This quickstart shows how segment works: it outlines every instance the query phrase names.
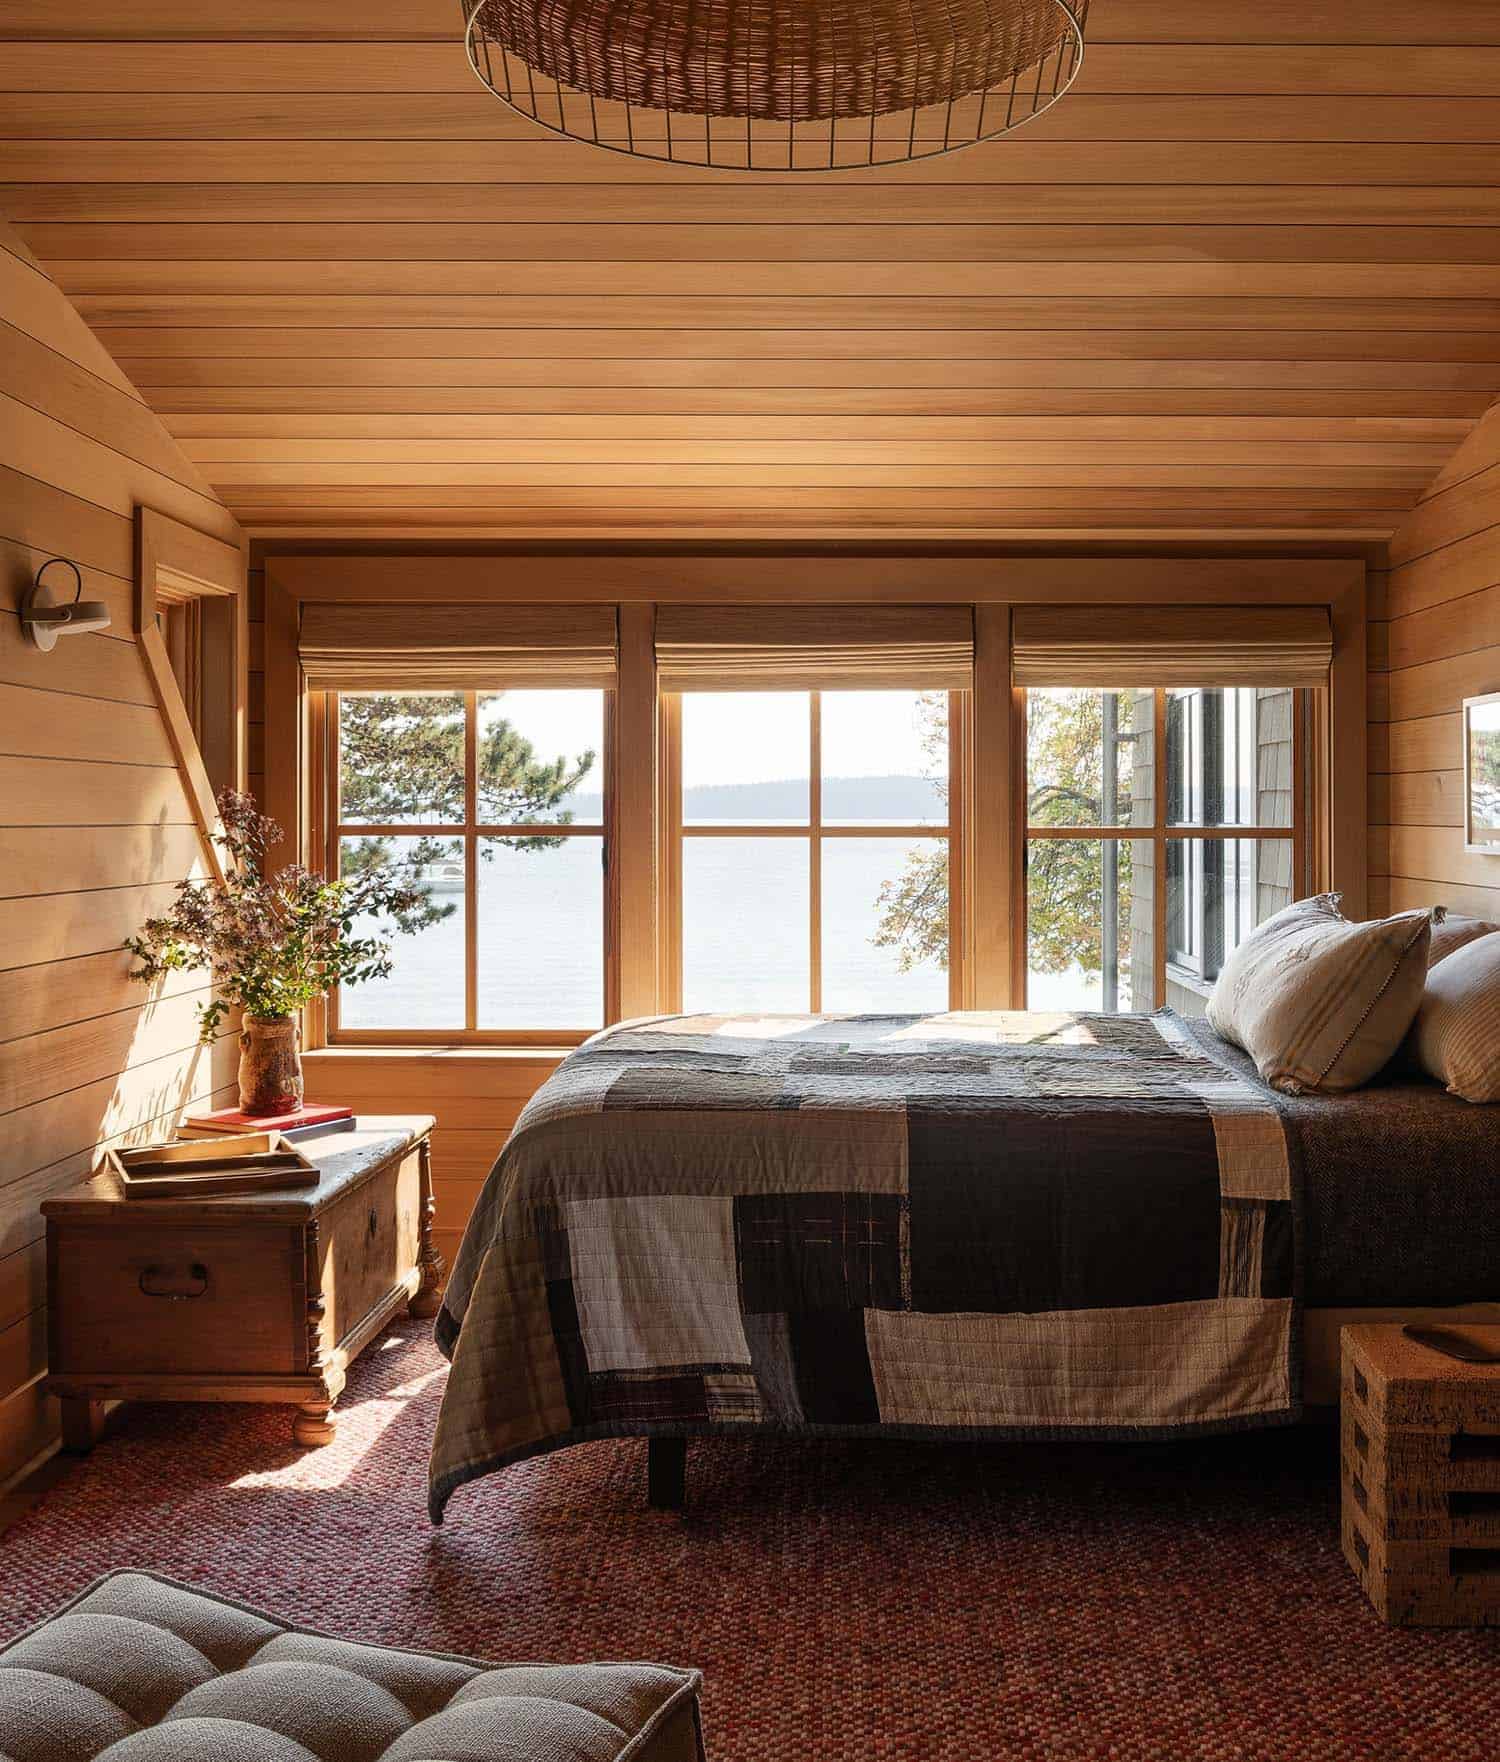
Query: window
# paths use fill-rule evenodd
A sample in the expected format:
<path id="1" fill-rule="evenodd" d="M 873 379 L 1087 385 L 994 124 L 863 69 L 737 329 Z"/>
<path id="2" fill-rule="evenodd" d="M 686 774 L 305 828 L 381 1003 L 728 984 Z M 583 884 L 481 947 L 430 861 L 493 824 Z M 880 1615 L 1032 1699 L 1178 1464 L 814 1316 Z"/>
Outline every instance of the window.
<path id="1" fill-rule="evenodd" d="M 576 1042 L 605 1021 L 607 693 L 588 689 L 329 693 L 329 871 L 346 874 L 373 866 L 396 868 L 427 896 L 427 923 L 416 935 L 391 937 L 392 973 L 333 995 L 328 1022 L 329 1040 L 372 1039 Z"/>
<path id="2" fill-rule="evenodd" d="M 961 694 L 892 690 L 693 692 L 664 697 L 663 947 L 665 1006 L 691 1011 L 850 1012 L 942 1010 L 950 1006 L 953 899 L 950 853 L 956 841 L 950 793 Z"/>
<path id="3" fill-rule="evenodd" d="M 1253 928 L 1307 889 L 1303 755 L 1309 693 L 1282 688 L 1055 689 L 1027 692 L 1026 1003 L 1032 1009 L 1143 1010 L 1165 1002 L 1185 1013 L 1199 1013 L 1229 951 Z"/>

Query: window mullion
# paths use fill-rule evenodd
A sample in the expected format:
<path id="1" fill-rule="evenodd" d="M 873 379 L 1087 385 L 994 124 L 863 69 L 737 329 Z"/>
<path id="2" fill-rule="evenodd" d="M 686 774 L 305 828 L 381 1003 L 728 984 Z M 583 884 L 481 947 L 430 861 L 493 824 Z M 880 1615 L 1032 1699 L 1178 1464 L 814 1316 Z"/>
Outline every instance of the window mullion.
<path id="1" fill-rule="evenodd" d="M 658 909 L 658 1005 L 669 1012 L 682 1010 L 682 890 L 683 844 L 681 782 L 681 697 L 677 694 L 661 694 L 658 713 L 659 777 L 657 797 Z"/>
<path id="2" fill-rule="evenodd" d="M 821 747 L 821 693 L 815 690 L 809 693 L 809 830 L 808 839 L 809 861 L 809 962 L 810 1010 L 816 1014 L 823 1008 L 821 960 L 822 952 Z"/>
<path id="3" fill-rule="evenodd" d="M 319 816 L 313 849 L 323 843 L 323 872 L 337 881 L 344 876 L 344 839 L 340 822 L 344 817 L 344 782 L 341 775 L 344 762 L 344 742 L 338 738 L 338 691 L 329 691 L 323 697 L 323 744 L 307 772 L 309 778 L 323 775 L 323 790 L 320 797 L 314 785 L 314 816 Z M 338 1032 L 338 989 L 336 985 L 323 995 L 323 1020 L 316 1037 L 325 1047 Z M 315 693 L 310 700 L 310 706 L 319 702 Z"/>
<path id="4" fill-rule="evenodd" d="M 1166 946 L 1168 911 L 1167 815 L 1168 809 L 1167 732 L 1167 693 L 1164 687 L 1156 687 L 1154 693 L 1153 738 L 1153 845 L 1155 854 L 1153 908 L 1153 1007 L 1160 1008 L 1166 1004 Z"/>
<path id="5" fill-rule="evenodd" d="M 1300 690 L 1293 693 L 1291 719 L 1292 749 L 1291 825 L 1293 878 L 1292 893 L 1293 899 L 1315 890 L 1311 882 L 1308 849 L 1307 828 L 1312 816 L 1307 796 L 1307 775 L 1309 694 Z"/>
<path id="6" fill-rule="evenodd" d="M 948 769 L 947 820 L 943 832 L 948 878 L 948 965 L 950 1010 L 967 1008 L 972 1000 L 971 939 L 969 924 L 969 799 L 969 756 L 972 740 L 971 699 L 968 693 L 951 692 L 947 695 L 948 717 L 947 763 Z"/>
<path id="7" fill-rule="evenodd" d="M 471 1034 L 477 1031 L 478 916 L 477 911 L 477 883 L 478 839 L 475 829 L 479 816 L 477 796 L 478 767 L 477 692 L 468 690 L 465 694 L 464 783 L 464 825 L 463 829 L 465 904 L 465 1031 Z"/>

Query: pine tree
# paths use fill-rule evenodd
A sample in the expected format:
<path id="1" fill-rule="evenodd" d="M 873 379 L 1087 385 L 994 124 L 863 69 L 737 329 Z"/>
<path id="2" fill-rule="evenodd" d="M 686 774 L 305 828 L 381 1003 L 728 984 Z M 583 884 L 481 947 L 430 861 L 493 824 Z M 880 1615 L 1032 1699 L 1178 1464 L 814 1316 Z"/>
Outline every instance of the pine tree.
<path id="1" fill-rule="evenodd" d="M 463 819 L 465 802 L 465 707 L 461 695 L 359 694 L 340 698 L 340 819 L 374 824 L 441 823 Z M 569 824 L 574 814 L 562 804 L 593 770 L 597 755 L 591 749 L 573 758 L 540 759 L 530 741 L 504 718 L 492 718 L 479 731 L 476 750 L 477 818 L 492 824 Z M 385 868 L 404 870 L 420 887 L 422 872 L 436 863 L 462 860 L 462 841 L 427 835 L 396 842 L 388 835 L 346 841 L 340 868 L 348 876 Z M 529 852 L 557 847 L 559 839 L 537 834 L 480 840 L 480 860 L 488 860 L 496 846 Z M 454 903 L 429 902 L 430 917 L 446 917 L 456 909 Z"/>

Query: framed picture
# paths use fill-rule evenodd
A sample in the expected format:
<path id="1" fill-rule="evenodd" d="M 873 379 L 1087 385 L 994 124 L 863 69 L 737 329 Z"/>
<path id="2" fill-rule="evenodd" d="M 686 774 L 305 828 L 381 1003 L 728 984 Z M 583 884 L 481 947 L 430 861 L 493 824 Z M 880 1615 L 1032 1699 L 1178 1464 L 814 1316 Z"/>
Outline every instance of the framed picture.
<path id="1" fill-rule="evenodd" d="M 1463 701 L 1465 824 L 1465 850 L 1470 853 L 1500 855 L 1500 692 Z"/>

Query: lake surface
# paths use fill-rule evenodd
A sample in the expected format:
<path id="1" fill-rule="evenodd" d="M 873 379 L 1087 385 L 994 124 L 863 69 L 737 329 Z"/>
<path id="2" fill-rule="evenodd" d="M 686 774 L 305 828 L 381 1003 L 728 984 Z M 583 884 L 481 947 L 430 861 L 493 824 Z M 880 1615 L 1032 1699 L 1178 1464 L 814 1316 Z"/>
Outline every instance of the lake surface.
<path id="1" fill-rule="evenodd" d="M 478 885 L 479 1025 L 483 1028 L 589 1028 L 603 1024 L 603 876 L 600 839 L 578 836 L 550 850 L 514 850 L 494 845 L 481 862 Z M 805 1010 L 809 1004 L 809 868 L 805 840 L 764 837 L 685 838 L 684 843 L 684 1006 L 690 1010 Z M 902 875 L 912 848 L 931 841 L 865 837 L 824 840 L 822 862 L 823 1008 L 836 1011 L 922 1011 L 947 1008 L 947 973 L 932 960 L 902 974 L 897 950 L 875 947 L 881 887 Z M 450 917 L 413 937 L 392 938 L 392 977 L 345 990 L 341 998 L 341 1025 L 350 1028 L 461 1028 L 463 1024 L 463 894 L 457 889 L 434 895 L 455 908 Z"/>
<path id="2" fill-rule="evenodd" d="M 602 840 L 578 835 L 551 849 L 514 849 L 486 840 L 478 881 L 479 1026 L 486 1029 L 586 1029 L 602 1025 L 604 949 Z M 769 837 L 688 837 L 684 839 L 683 973 L 685 1010 L 802 1012 L 809 1007 L 809 863 L 805 840 Z M 824 839 L 822 848 L 823 1009 L 836 1012 L 931 1011 L 948 1007 L 946 969 L 931 959 L 902 973 L 898 950 L 875 946 L 881 888 L 902 876 L 913 853 L 934 847 L 922 839 L 871 836 Z M 392 977 L 346 990 L 341 1000 L 341 1026 L 374 1029 L 462 1029 L 464 1017 L 462 872 L 434 896 L 455 909 L 447 919 L 414 937 L 392 937 Z M 872 810 L 914 824 L 946 820 L 946 802 L 931 778 L 911 776 L 824 779 L 824 824 L 879 825 L 859 816 Z M 684 792 L 684 818 L 688 825 L 805 823 L 807 783 L 796 780 Z M 1029 975 L 1029 1004 L 1035 1009 L 1102 1008 L 1101 975 L 1074 967 L 1063 973 Z M 582 795 L 570 803 L 580 824 L 596 820 L 603 803 Z"/>

